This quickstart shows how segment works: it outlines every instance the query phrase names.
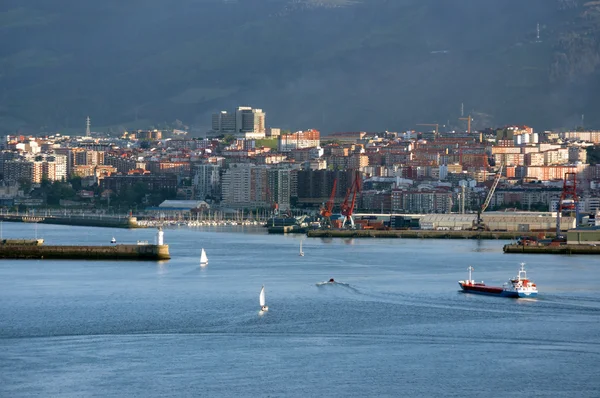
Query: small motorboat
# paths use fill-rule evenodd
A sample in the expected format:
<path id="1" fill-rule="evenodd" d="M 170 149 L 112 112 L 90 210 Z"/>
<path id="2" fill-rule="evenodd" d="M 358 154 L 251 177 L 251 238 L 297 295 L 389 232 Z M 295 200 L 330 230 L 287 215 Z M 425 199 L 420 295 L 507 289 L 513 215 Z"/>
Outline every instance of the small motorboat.
<path id="1" fill-rule="evenodd" d="M 117 241 L 116 241 L 115 237 L 112 237 L 111 242 L 111 244 L 116 244 Z"/>

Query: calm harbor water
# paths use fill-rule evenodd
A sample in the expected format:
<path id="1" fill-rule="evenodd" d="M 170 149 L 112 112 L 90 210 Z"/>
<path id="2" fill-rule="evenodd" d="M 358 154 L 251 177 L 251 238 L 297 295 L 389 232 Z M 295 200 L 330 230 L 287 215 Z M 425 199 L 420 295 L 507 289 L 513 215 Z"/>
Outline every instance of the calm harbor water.
<path id="1" fill-rule="evenodd" d="M 181 228 L 164 232 L 173 259 L 162 263 L 101 261 L 0 260 L 0 397 L 41 396 L 231 396 L 481 396 L 495 394 L 516 397 L 599 397 L 600 389 L 600 259 L 587 256 L 539 256 L 502 254 L 503 241 L 376 239 L 305 239 L 303 243 L 304 257 L 298 256 L 300 236 L 270 236 L 262 229 L 223 228 L 195 229 Z M 144 240 L 154 242 L 155 231 L 39 225 L 36 233 L 50 244 L 108 244 L 113 235 L 121 244 Z M 541 289 L 538 300 L 519 300 L 462 294 L 456 281 L 467 277 L 467 266 L 474 265 L 474 279 L 497 285 L 516 275 L 519 262 L 526 262 L 529 275 Z M 33 224 L 3 223 L 3 238 L 34 237 Z M 258 293 L 264 283 L 269 312 L 259 316 Z M 206 268 L 199 267 L 200 248 L 205 247 L 210 261 Z M 349 285 L 314 285 L 332 277 Z"/>

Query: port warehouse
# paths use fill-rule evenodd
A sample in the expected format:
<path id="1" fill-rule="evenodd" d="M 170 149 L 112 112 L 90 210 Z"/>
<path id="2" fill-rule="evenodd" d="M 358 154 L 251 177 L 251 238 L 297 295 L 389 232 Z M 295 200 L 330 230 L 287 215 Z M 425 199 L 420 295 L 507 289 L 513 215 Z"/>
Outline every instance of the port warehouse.
<path id="1" fill-rule="evenodd" d="M 600 245 L 600 228 L 596 227 L 597 228 L 584 228 L 569 230 L 566 235 L 567 237 L 567 244 L 572 245 Z"/>
<path id="2" fill-rule="evenodd" d="M 471 230 L 477 218 L 476 214 L 360 214 L 354 214 L 356 225 L 378 226 L 381 224 L 392 229 L 452 230 Z M 482 215 L 483 222 L 490 230 L 514 232 L 554 231 L 556 227 L 556 214 L 551 212 L 489 212 Z M 561 217 L 561 230 L 565 231 L 576 228 L 576 221 L 574 217 L 565 216 Z"/>

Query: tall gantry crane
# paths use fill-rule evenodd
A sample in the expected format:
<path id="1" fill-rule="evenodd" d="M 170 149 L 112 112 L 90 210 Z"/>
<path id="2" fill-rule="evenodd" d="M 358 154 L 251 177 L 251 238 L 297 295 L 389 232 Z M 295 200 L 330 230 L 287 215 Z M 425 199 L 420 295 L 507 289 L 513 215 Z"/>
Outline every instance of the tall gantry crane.
<path id="1" fill-rule="evenodd" d="M 337 179 L 334 179 L 332 191 L 328 201 L 322 206 L 320 210 L 320 214 L 323 219 L 323 227 L 331 228 L 331 217 L 333 210 L 334 203 L 337 183 Z"/>
<path id="2" fill-rule="evenodd" d="M 266 188 L 266 197 L 267 203 L 271 206 L 273 217 L 275 217 L 280 214 L 279 213 L 279 207 L 278 203 L 274 200 L 273 196 L 268 186 Z"/>
<path id="3" fill-rule="evenodd" d="M 577 193 L 577 174 L 573 172 L 565 173 L 563 184 L 563 190 L 557 206 L 556 229 L 556 238 L 562 238 L 561 229 L 561 219 L 563 211 L 568 210 L 574 210 L 576 217 L 576 224 L 579 219 L 579 199 Z M 571 199 L 568 199 L 569 195 Z"/>
<path id="4" fill-rule="evenodd" d="M 468 125 L 468 133 L 470 136 L 471 132 L 471 127 L 472 119 L 471 115 L 466 116 L 468 117 L 462 117 L 458 119 L 461 120 L 466 120 Z"/>
<path id="5" fill-rule="evenodd" d="M 361 174 L 358 169 L 355 173 L 354 179 L 351 186 L 347 191 L 344 201 L 341 206 L 341 213 L 344 218 L 342 225 L 342 228 L 346 227 L 347 223 L 349 228 L 354 229 L 355 227 L 354 221 L 352 216 L 355 206 L 357 194 L 360 192 L 361 186 Z M 349 203 L 350 196 L 352 197 Z"/>
<path id="6" fill-rule="evenodd" d="M 479 230 L 485 230 L 487 229 L 482 219 L 482 213 L 486 210 L 489 205 L 494 194 L 496 188 L 502 175 L 502 171 L 505 164 L 501 164 L 494 179 L 493 183 L 484 202 L 478 211 L 477 214 L 476 224 L 474 229 Z"/>
<path id="7" fill-rule="evenodd" d="M 436 139 L 439 135 L 439 124 L 430 124 L 420 123 L 422 124 L 417 124 L 417 126 L 428 126 L 435 127 L 435 137 Z"/>

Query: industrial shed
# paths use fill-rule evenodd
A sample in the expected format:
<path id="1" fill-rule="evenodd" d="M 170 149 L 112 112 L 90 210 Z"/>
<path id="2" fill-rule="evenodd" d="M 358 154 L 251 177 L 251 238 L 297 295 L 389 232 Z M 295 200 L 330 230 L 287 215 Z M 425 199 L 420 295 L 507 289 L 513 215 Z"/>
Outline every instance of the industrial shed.
<path id="1" fill-rule="evenodd" d="M 460 230 L 471 229 L 476 219 L 476 214 L 428 214 L 419 219 L 421 229 L 432 230 Z"/>
<path id="2" fill-rule="evenodd" d="M 572 244 L 595 245 L 600 245 L 600 229 L 596 228 L 590 229 L 581 229 L 571 230 L 567 232 L 567 242 L 570 246 Z"/>
<path id="3" fill-rule="evenodd" d="M 529 213 L 488 213 L 482 215 L 483 222 L 490 230 L 503 231 L 519 231 L 523 232 L 552 231 L 556 229 L 556 217 L 547 213 L 543 214 Z M 477 218 L 476 214 L 430 214 L 423 216 L 420 220 L 420 225 L 422 229 L 435 230 L 464 230 L 472 228 Z M 566 231 L 575 227 L 575 217 L 564 216 L 561 220 L 561 230 Z"/>

